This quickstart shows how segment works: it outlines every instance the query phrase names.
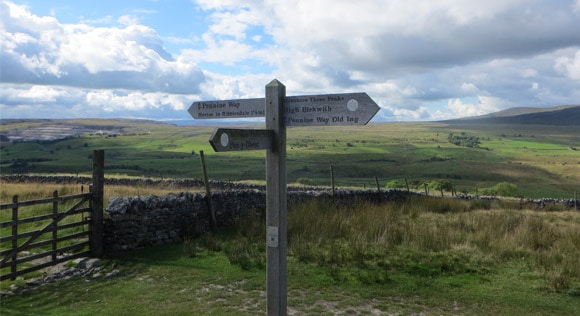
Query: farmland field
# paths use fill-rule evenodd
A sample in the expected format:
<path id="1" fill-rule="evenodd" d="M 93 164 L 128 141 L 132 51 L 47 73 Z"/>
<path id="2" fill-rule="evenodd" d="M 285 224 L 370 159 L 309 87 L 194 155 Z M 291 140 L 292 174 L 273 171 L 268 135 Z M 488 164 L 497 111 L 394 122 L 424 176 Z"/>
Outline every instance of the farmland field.
<path id="1" fill-rule="evenodd" d="M 562 208 L 522 209 L 518 202 L 423 198 L 399 203 L 350 205 L 314 202 L 289 209 L 289 302 L 290 313 L 315 315 L 345 313 L 524 315 L 535 314 L 577 315 L 579 310 L 579 212 Z M 288 129 L 288 179 L 295 183 L 329 185 L 331 164 L 339 186 L 375 187 L 375 176 L 383 186 L 394 181 L 406 182 L 420 191 L 424 182 L 451 181 L 458 192 L 473 193 L 476 187 L 482 190 L 504 182 L 517 186 L 517 196 L 571 198 L 580 187 L 580 137 L 577 126 L 560 126 L 457 123 L 376 123 L 361 127 L 316 127 Z M 260 314 L 265 308 L 265 218 L 248 218 L 235 227 L 178 244 L 142 249 L 104 260 L 105 269 L 119 273 L 111 278 L 89 276 L 57 281 L 28 292 L 1 298 L 2 313 L 18 315 L 35 314 L 55 315 L 104 314 L 176 315 L 188 313 L 246 315 Z M 105 149 L 106 177 L 199 178 L 202 174 L 199 156 L 201 149 L 205 152 L 210 178 L 224 180 L 262 182 L 265 176 L 264 151 L 214 153 L 207 141 L 214 127 L 172 125 L 146 121 L 80 120 L 72 123 L 92 126 L 92 130 L 60 140 L 16 142 L 3 139 L 0 166 L 2 174 L 55 174 L 90 175 L 93 149 Z M 15 193 L 29 200 L 48 195 L 54 190 L 76 192 L 76 185 L 2 183 L 2 201 L 8 201 Z M 167 188 L 106 186 L 105 196 L 117 196 L 167 193 Z M 13 127 L 3 121 L 0 131 L 3 135 Z M 34 123 L 17 122 L 19 128 L 30 129 Z M 3 282 L 0 291 L 10 289 L 11 282 Z"/>
<path id="2" fill-rule="evenodd" d="M 288 178 L 290 182 L 319 185 L 330 185 L 330 165 L 334 168 L 335 182 L 340 186 L 375 187 L 375 176 L 382 185 L 397 180 L 402 182 L 406 179 L 413 189 L 422 189 L 421 183 L 428 181 L 450 181 L 457 192 L 474 193 L 476 187 L 483 188 L 506 182 L 517 185 L 517 195 L 532 198 L 542 197 L 571 198 L 580 187 L 580 133 L 577 126 L 562 126 L 510 124 L 442 123 L 438 122 L 418 123 L 372 123 L 366 126 L 328 127 L 300 127 L 288 129 Z M 51 123 L 91 126 L 95 132 L 87 132 L 59 140 L 19 142 L 3 140 L 1 148 L 0 164 L 1 174 L 90 174 L 92 166 L 92 150 L 105 149 L 106 176 L 131 176 L 155 178 L 201 178 L 202 173 L 199 156 L 200 151 L 204 150 L 210 178 L 229 181 L 263 181 L 265 177 L 265 151 L 228 152 L 214 153 L 208 142 L 214 127 L 198 126 L 178 126 L 148 121 L 124 120 L 65 120 Z M 3 121 L 0 132 L 4 134 L 16 128 L 25 129 L 38 128 L 39 122 Z M 477 146 L 461 144 L 461 139 L 477 139 Z M 260 123 L 243 127 L 261 127 Z"/>

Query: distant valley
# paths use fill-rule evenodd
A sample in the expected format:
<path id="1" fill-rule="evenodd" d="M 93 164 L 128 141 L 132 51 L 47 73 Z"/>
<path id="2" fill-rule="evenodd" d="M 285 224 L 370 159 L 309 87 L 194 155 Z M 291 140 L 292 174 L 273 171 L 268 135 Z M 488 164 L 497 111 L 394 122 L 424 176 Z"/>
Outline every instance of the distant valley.
<path id="1" fill-rule="evenodd" d="M 287 149 L 288 155 L 288 180 L 294 184 L 315 185 L 330 185 L 329 167 L 333 165 L 337 186 L 376 187 L 375 178 L 385 187 L 407 182 L 413 189 L 422 190 L 425 184 L 437 188 L 439 183 L 447 183 L 459 192 L 474 193 L 478 189 L 490 188 L 500 183 L 510 183 L 517 187 L 517 196 L 532 197 L 572 197 L 580 188 L 580 105 L 546 109 L 524 108 L 512 109 L 480 117 L 438 122 L 407 122 L 371 123 L 366 126 L 293 127 L 288 129 Z M 0 169 L 2 174 L 90 174 L 92 165 L 91 157 L 94 149 L 105 149 L 107 176 L 162 178 L 201 178 L 202 172 L 199 161 L 199 153 L 203 150 L 206 155 L 210 177 L 217 180 L 263 182 L 265 178 L 264 150 L 215 153 L 208 142 L 215 126 L 181 126 L 153 121 L 121 119 L 31 120 L 3 120 L 0 126 Z M 243 127 L 260 126 L 254 123 Z"/>
<path id="2" fill-rule="evenodd" d="M 124 135 L 151 132 L 147 129 L 137 125 L 150 124 L 168 124 L 162 122 L 141 120 L 121 119 L 105 120 L 93 119 L 61 120 L 49 119 L 45 120 L 41 119 L 1 119 L 0 123 L 3 127 L 0 131 L 0 138 L 4 141 L 24 142 L 29 141 L 53 141 L 86 134 L 115 135 Z M 458 124 L 472 123 L 481 124 L 522 124 L 564 126 L 580 126 L 580 105 L 572 105 L 547 108 L 514 108 L 482 116 L 442 121 L 443 123 Z"/>

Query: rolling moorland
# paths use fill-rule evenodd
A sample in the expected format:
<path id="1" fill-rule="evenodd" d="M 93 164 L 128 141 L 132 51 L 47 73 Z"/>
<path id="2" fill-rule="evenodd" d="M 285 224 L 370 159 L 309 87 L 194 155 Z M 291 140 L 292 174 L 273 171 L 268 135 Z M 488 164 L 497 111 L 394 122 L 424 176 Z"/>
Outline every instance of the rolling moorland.
<path id="1" fill-rule="evenodd" d="M 321 200 L 294 206 L 288 213 L 288 308 L 290 315 L 383 315 L 577 315 L 580 310 L 580 212 L 562 207 L 542 207 L 501 199 L 444 199 L 420 196 L 403 201 L 375 204 L 366 202 L 340 204 Z M 418 191 L 426 184 L 451 182 L 458 192 L 489 188 L 505 182 L 517 187 L 516 196 L 570 198 L 580 186 L 579 119 L 564 121 L 571 116 L 580 118 L 580 106 L 534 112 L 520 109 L 477 118 L 443 122 L 415 123 L 377 123 L 362 127 L 293 128 L 288 130 L 288 173 L 293 183 L 329 185 L 329 168 L 332 164 L 338 185 L 375 188 L 376 177 L 383 186 L 398 186 L 406 180 Z M 265 313 L 266 273 L 265 216 L 249 215 L 231 227 L 224 227 L 216 233 L 194 237 L 184 235 L 181 243 L 140 249 L 102 260 L 102 266 L 86 275 L 27 288 L 28 280 L 0 283 L 0 292 L 18 291 L 0 299 L 0 310 L 8 315 L 88 315 L 92 314 L 175 315 L 183 314 L 218 315 L 253 315 Z M 264 151 L 214 153 L 207 141 L 214 128 L 201 126 L 178 126 L 149 121 L 113 120 L 3 121 L 1 127 L 1 174 L 90 174 L 93 149 L 106 150 L 106 177 L 201 178 L 199 152 L 204 149 L 211 179 L 264 182 Z M 62 194 L 79 191 L 75 184 L 2 183 L 2 199 L 18 193 L 25 200 L 49 195 L 57 188 Z M 132 188 L 140 194 L 158 194 L 151 188 Z M 2 221 L 9 220 L 11 213 L 2 214 Z M 42 195 L 25 197 L 28 191 Z M 41 279 L 40 271 L 30 277 Z"/>
<path id="2" fill-rule="evenodd" d="M 517 108 L 480 117 L 438 122 L 415 122 L 371 123 L 366 126 L 328 127 L 301 127 L 288 129 L 288 178 L 290 182 L 307 185 L 330 185 L 330 165 L 332 165 L 337 186 L 375 187 L 377 178 L 381 186 L 396 187 L 408 183 L 412 189 L 422 190 L 427 182 L 434 190 L 437 184 L 445 183 L 459 193 L 473 194 L 479 189 L 491 188 L 501 183 L 509 183 L 517 188 L 511 195 L 529 198 L 571 198 L 580 187 L 580 105 L 540 109 L 530 108 Z M 199 152 L 204 150 L 210 178 L 218 180 L 263 182 L 265 178 L 264 151 L 215 153 L 207 141 L 215 127 L 203 126 L 180 126 L 151 121 L 119 119 L 115 120 L 88 119 L 68 120 L 4 120 L 0 124 L 0 174 L 60 174 L 87 175 L 91 173 L 93 149 L 105 149 L 106 176 L 161 178 L 202 178 Z M 254 123 L 242 126 L 262 128 L 263 124 Z"/>

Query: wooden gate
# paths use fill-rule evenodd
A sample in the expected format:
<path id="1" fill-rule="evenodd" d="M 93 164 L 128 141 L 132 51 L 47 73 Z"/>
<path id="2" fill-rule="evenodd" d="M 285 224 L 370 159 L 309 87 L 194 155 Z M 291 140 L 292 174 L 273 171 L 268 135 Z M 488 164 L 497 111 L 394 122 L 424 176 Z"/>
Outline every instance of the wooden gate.
<path id="1" fill-rule="evenodd" d="M 0 280 L 14 279 L 18 276 L 77 258 L 86 256 L 101 257 L 103 252 L 102 242 L 103 222 L 104 156 L 104 150 L 95 150 L 93 156 L 93 180 L 88 193 L 60 196 L 56 190 L 51 198 L 27 201 L 19 201 L 18 196 L 14 196 L 12 203 L 0 205 L 0 212 L 12 211 L 10 220 L 0 222 L 0 244 L 2 248 L 0 252 Z M 28 209 L 32 206 L 49 204 L 42 215 Z M 34 208 L 42 210 L 42 206 Z M 10 217 L 3 214 L 3 218 Z"/>

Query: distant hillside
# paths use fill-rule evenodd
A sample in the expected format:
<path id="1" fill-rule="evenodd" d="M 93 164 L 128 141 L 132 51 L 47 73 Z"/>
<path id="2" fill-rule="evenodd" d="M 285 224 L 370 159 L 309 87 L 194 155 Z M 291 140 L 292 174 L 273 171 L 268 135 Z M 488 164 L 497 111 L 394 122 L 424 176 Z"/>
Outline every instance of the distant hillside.
<path id="1" fill-rule="evenodd" d="M 0 133 L 0 141 L 26 142 L 37 141 L 49 142 L 74 137 L 83 134 L 97 134 L 115 136 L 115 135 L 148 134 L 150 131 L 148 126 L 165 125 L 165 123 L 147 120 L 125 119 L 24 119 L 1 119 L 0 124 L 1 128 Z"/>
<path id="2" fill-rule="evenodd" d="M 444 121 L 448 123 L 462 123 L 471 122 L 481 124 L 524 124 L 543 125 L 566 126 L 580 126 L 580 105 L 572 105 L 568 106 L 562 106 L 546 108 L 539 108 L 523 107 L 513 108 L 485 115 L 481 116 Z"/>

